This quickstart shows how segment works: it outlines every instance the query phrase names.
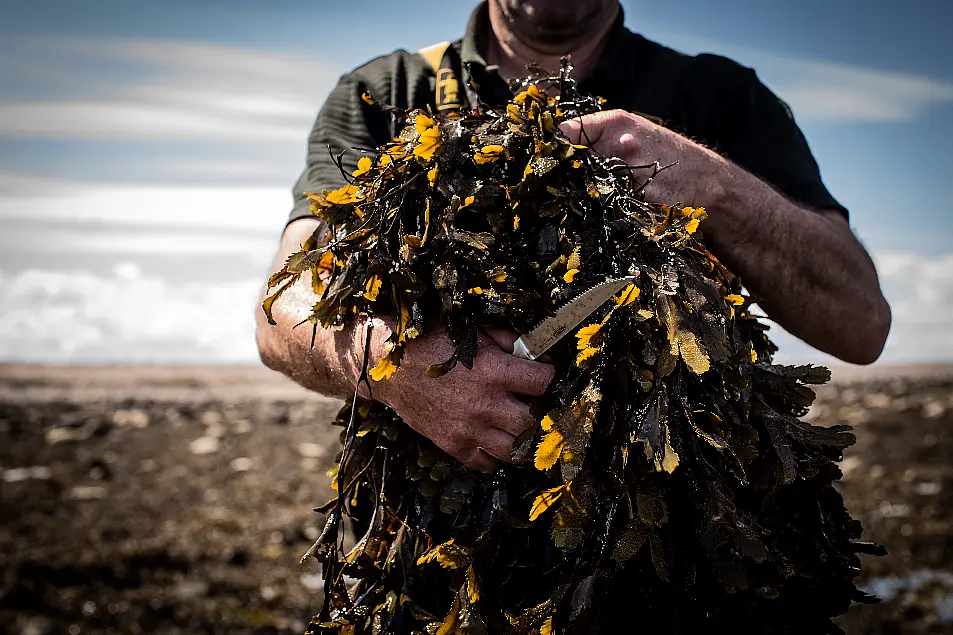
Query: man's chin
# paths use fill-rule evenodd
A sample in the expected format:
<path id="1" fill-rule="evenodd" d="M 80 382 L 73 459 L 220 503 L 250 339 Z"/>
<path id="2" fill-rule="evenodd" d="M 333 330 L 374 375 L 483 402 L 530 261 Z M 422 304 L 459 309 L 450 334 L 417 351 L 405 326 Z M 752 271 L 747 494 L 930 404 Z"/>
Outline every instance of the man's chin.
<path id="1" fill-rule="evenodd" d="M 562 29 L 543 28 L 535 29 L 531 34 L 534 42 L 547 47 L 556 47 L 567 52 L 576 47 L 572 45 L 581 39 L 581 35 L 576 28 L 568 29 Z"/>
<path id="2" fill-rule="evenodd" d="M 550 53 L 567 53 L 577 48 L 577 45 L 586 39 L 588 30 L 581 31 L 578 24 L 549 24 L 545 25 L 526 25 L 524 35 L 534 44 Z"/>

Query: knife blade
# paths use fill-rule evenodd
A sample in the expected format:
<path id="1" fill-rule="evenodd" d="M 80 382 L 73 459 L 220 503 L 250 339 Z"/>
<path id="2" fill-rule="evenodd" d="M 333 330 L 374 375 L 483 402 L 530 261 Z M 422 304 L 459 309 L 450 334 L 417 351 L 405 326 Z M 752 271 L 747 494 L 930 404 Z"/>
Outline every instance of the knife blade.
<path id="1" fill-rule="evenodd" d="M 523 359 L 534 360 L 542 355 L 565 335 L 571 331 L 619 291 L 637 279 L 634 275 L 621 278 L 614 278 L 598 284 L 585 291 L 561 307 L 551 316 L 545 319 L 529 333 L 525 334 L 516 340 L 512 354 Z"/>

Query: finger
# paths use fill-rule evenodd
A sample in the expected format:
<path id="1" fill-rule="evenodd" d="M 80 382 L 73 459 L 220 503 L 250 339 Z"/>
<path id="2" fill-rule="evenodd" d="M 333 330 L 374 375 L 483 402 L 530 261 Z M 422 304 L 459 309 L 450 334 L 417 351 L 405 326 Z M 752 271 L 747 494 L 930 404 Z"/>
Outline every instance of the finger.
<path id="1" fill-rule="evenodd" d="M 516 438 L 529 428 L 535 426 L 535 420 L 530 411 L 528 405 L 513 397 L 506 397 L 503 401 L 496 405 L 492 412 L 488 413 L 487 420 L 492 426 L 506 432 Z"/>
<path id="2" fill-rule="evenodd" d="M 478 449 L 480 449 L 490 456 L 498 460 L 512 463 L 513 447 L 515 440 L 515 436 L 497 428 L 493 427 L 489 427 L 481 432 Z"/>
<path id="3" fill-rule="evenodd" d="M 498 385 L 502 387 L 508 392 L 519 395 L 538 396 L 544 394 L 554 375 L 554 369 L 553 365 L 539 361 L 529 361 L 510 355 L 502 358 L 495 370 L 495 379 Z"/>
<path id="4" fill-rule="evenodd" d="M 486 327 L 483 330 L 490 339 L 503 351 L 511 354 L 513 351 L 513 346 L 519 335 L 506 329 L 494 327 Z"/>
<path id="5" fill-rule="evenodd" d="M 462 462 L 471 469 L 487 474 L 493 473 L 499 467 L 499 461 L 491 456 L 482 447 L 477 447 L 472 452 L 468 458 Z"/>
<path id="6" fill-rule="evenodd" d="M 519 339 L 520 335 L 507 329 L 492 327 L 488 327 L 483 330 L 491 340 L 503 351 L 509 354 L 513 354 L 515 342 Z M 552 363 L 552 358 L 547 353 L 537 358 L 539 362 Z"/>
<path id="7" fill-rule="evenodd" d="M 560 128 L 573 143 L 591 146 L 597 145 L 616 119 L 618 111 L 604 111 L 589 114 L 578 118 L 568 120 L 560 124 Z"/>
<path id="8" fill-rule="evenodd" d="M 562 122 L 559 126 L 561 130 L 569 139 L 572 143 L 591 146 L 597 143 L 602 134 L 602 126 L 596 124 L 590 119 L 591 115 L 587 115 L 580 118 L 572 119 Z"/>

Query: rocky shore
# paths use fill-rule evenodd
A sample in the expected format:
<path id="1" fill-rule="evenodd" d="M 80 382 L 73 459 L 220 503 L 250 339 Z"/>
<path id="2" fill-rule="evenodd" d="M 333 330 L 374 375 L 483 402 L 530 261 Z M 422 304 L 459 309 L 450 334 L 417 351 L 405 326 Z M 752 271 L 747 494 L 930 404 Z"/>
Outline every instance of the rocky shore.
<path id="1" fill-rule="evenodd" d="M 263 369 L 249 367 L 57 367 L 0 365 L 0 632 L 27 635 L 98 633 L 300 633 L 320 601 L 320 573 L 314 564 L 298 565 L 298 559 L 318 534 L 322 518 L 310 509 L 330 497 L 324 472 L 331 466 L 339 440 L 327 423 L 340 404 L 314 395 Z M 850 634 L 953 633 L 953 366 L 836 370 L 834 384 L 822 388 L 810 416 L 818 424 L 853 424 L 859 441 L 843 461 L 843 492 L 851 512 L 865 524 L 865 538 L 887 545 L 888 557 L 866 559 L 862 586 L 885 600 L 879 606 L 854 608 L 840 623 Z"/>

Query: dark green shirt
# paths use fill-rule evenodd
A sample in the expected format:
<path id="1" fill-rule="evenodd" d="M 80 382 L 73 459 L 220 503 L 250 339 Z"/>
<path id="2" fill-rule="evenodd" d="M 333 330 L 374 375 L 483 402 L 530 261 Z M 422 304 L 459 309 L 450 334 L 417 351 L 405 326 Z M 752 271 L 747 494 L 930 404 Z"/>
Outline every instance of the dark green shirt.
<path id="1" fill-rule="evenodd" d="M 624 28 L 621 11 L 597 67 L 580 83 L 580 90 L 606 99 L 605 109 L 618 108 L 660 117 L 668 127 L 708 147 L 762 179 L 791 200 L 809 208 L 836 210 L 847 216 L 847 210 L 832 197 L 821 180 L 818 166 L 787 105 L 760 82 L 754 71 L 719 55 L 701 54 L 693 57 L 675 53 Z M 311 216 L 310 205 L 303 192 L 338 189 L 346 182 L 332 156 L 345 151 L 342 165 L 350 174 L 361 155 L 352 148 L 373 149 L 393 139 L 396 130 L 390 116 L 360 99 L 367 90 L 379 102 L 401 108 L 424 108 L 434 104 L 435 71 L 420 55 L 402 50 L 377 58 L 340 78 L 318 115 L 309 139 L 307 166 L 293 189 L 294 205 L 289 219 Z M 462 80 L 472 79 L 479 89 L 479 99 L 490 106 L 505 103 L 512 94 L 495 66 L 488 66 L 480 52 L 490 32 L 487 4 L 483 2 L 474 10 L 463 38 L 453 43 L 467 69 Z M 659 58 L 662 69 L 654 62 L 664 49 L 669 53 Z M 667 77 L 657 89 L 653 84 L 661 77 Z"/>

